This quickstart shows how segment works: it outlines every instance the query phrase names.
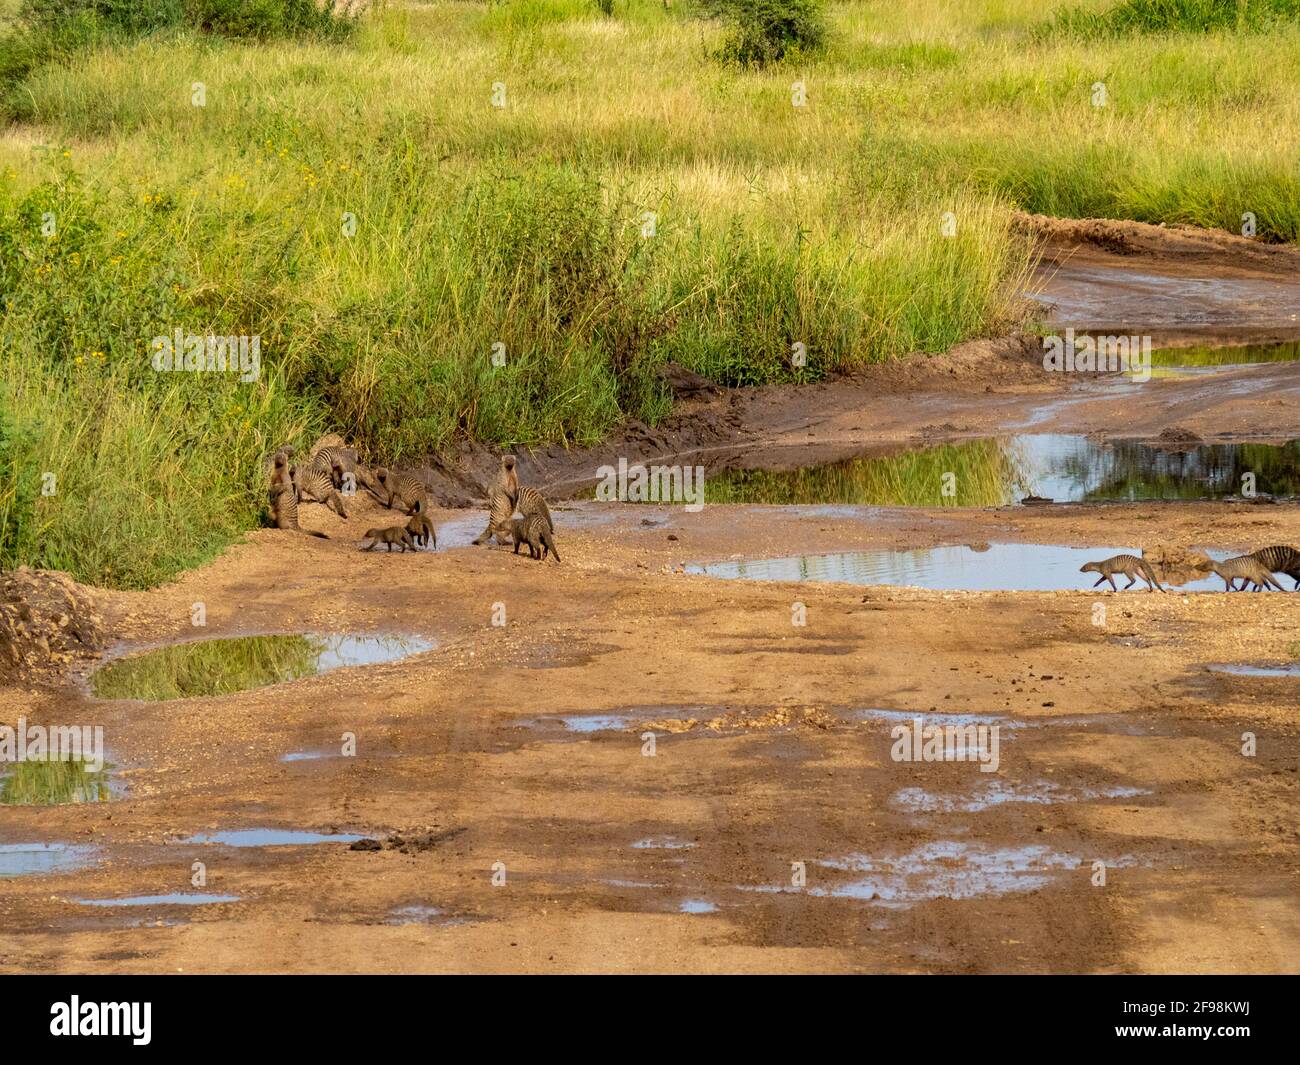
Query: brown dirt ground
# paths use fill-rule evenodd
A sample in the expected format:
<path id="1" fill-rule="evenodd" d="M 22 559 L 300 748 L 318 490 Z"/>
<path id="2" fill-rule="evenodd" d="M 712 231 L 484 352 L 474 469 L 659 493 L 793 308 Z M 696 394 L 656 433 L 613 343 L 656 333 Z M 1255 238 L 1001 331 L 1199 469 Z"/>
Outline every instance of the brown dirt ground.
<path id="1" fill-rule="evenodd" d="M 101 723 L 127 795 L 96 806 L 2 809 L 0 841 L 96 843 L 100 860 L 81 872 L 6 880 L 0 899 L 0 970 L 11 972 L 869 971 L 874 972 L 1300 972 L 1300 692 L 1295 678 L 1248 678 L 1208 672 L 1209 663 L 1288 659 L 1300 632 L 1300 594 L 950 593 L 881 587 L 724 581 L 676 572 L 683 561 L 988 541 L 1240 548 L 1300 540 L 1300 506 L 1226 504 L 871 511 L 868 517 L 765 507 L 670 508 L 584 504 L 555 511 L 562 565 L 467 545 L 483 518 L 477 511 L 438 510 L 440 550 L 409 555 L 358 552 L 360 531 L 383 520 L 375 504 L 361 501 L 347 524 L 318 505 L 304 508 L 303 524 L 336 537 L 326 542 L 265 529 L 174 584 L 145 593 L 95 592 L 114 650 L 192 638 L 190 604 L 207 604 L 207 638 L 259 632 L 413 633 L 439 641 L 433 652 L 233 696 L 154 703 L 93 701 L 83 683 L 89 660 L 49 683 L 0 687 L 0 722 Z M 1121 395 L 1115 382 L 1045 383 L 1022 347 L 991 343 L 860 380 L 692 400 L 722 419 L 718 443 L 755 452 L 790 443 L 817 454 L 1022 427 L 1151 436 L 1174 424 L 1214 439 L 1294 435 L 1300 380 L 1286 367 L 1255 368 L 1251 377 L 1156 381 Z M 888 722 L 862 709 L 1002 715 L 1001 769 L 986 775 L 970 764 L 893 762 Z M 420 836 L 421 845 L 356 852 L 341 844 L 247 850 L 181 842 L 191 832 L 264 826 Z M 240 896 L 235 903 L 183 908 L 98 909 L 76 899 L 188 891 L 193 861 L 207 863 L 207 890 Z M 845 896 L 855 854 L 884 869 L 882 894 L 905 885 L 904 900 Z M 533 481 L 590 475 L 597 452 L 548 462 L 525 456 Z M 336 749 L 344 731 L 357 735 L 358 756 L 284 763 L 286 752 Z M 613 714 L 618 728 L 577 734 L 554 721 L 561 714 Z M 469 453 L 447 463 L 468 494 L 491 458 Z M 973 802 L 989 786 L 1056 801 Z M 640 457 L 632 430 L 603 453 Z M 400 924 L 400 909 L 435 906 L 440 915 Z M 805 862 L 807 885 L 791 886 L 792 862 Z M 680 913 L 687 899 L 712 903 L 713 912 Z M 807 605 L 807 626 L 791 625 L 793 602 Z M 1258 737 L 1255 757 L 1240 753 L 1245 732 Z M 1107 865 L 1105 886 L 1093 886 L 1093 861 Z M 495 603 L 505 604 L 508 625 L 491 625 Z M 938 809 L 907 805 L 920 788 Z M 1095 603 L 1108 606 L 1106 626 L 1092 624 Z"/>

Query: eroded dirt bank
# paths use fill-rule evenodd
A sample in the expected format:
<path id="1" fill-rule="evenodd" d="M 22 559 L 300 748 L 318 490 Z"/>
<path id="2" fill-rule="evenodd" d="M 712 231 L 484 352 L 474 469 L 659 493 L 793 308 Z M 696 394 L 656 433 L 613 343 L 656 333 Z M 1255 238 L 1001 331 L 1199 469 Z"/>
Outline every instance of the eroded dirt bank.
<path id="1" fill-rule="evenodd" d="M 442 511 L 438 553 L 364 555 L 349 537 L 380 518 L 362 508 L 348 524 L 312 506 L 308 523 L 340 538 L 326 543 L 266 530 L 175 585 L 144 594 L 105 593 L 101 606 L 120 647 L 193 637 L 191 604 L 207 604 L 206 637 L 270 631 L 405 632 L 438 640 L 439 648 L 413 658 L 221 697 L 153 703 L 94 702 L 77 686 L 2 691 L 0 720 L 101 723 L 127 795 L 97 806 L 3 807 L 0 845 L 40 840 L 96 845 L 95 862 L 78 872 L 6 880 L 0 906 L 0 967 L 7 971 L 771 971 L 1030 972 L 1295 971 L 1300 967 L 1300 735 L 1296 678 L 1245 678 L 1206 671 L 1210 663 L 1287 659 L 1300 627 L 1300 594 L 941 593 L 894 588 L 725 581 L 674 572 L 685 561 L 808 551 L 992 541 L 1244 547 L 1300 540 L 1300 506 L 1208 505 L 937 511 L 708 507 L 698 515 L 671 508 L 589 504 L 557 513 L 560 566 L 467 545 L 480 516 Z M 966 764 L 892 761 L 890 729 L 912 712 L 980 715 L 1003 726 L 997 774 Z M 246 849 L 182 842 L 193 833 L 253 826 L 431 836 L 427 846 L 354 852 L 344 844 Z M 191 891 L 193 861 L 207 863 L 207 890 L 239 900 L 194 907 L 95 908 L 74 901 Z M 357 735 L 357 756 L 282 762 L 288 752 L 337 752 L 343 732 Z M 557 720 L 575 714 L 610 718 L 599 731 L 581 732 Z M 791 862 L 805 862 L 807 884 L 791 886 Z M 807 626 L 792 626 L 793 602 L 806 604 Z M 1240 753 L 1245 732 L 1258 737 L 1255 757 Z M 1106 886 L 1094 886 L 1094 861 L 1106 863 Z M 509 623 L 491 625 L 499 602 Z"/>

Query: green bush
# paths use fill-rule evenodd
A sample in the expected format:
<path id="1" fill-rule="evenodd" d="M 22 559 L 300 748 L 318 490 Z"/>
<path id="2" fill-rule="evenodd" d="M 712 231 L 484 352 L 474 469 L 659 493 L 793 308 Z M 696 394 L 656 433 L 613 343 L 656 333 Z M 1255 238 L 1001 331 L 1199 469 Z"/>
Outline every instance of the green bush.
<path id="1" fill-rule="evenodd" d="M 821 0 L 701 0 L 700 9 L 708 17 L 721 19 L 729 25 L 730 31 L 721 49 L 721 58 L 740 64 L 761 66 L 795 56 L 815 53 L 824 46 L 827 30 Z"/>

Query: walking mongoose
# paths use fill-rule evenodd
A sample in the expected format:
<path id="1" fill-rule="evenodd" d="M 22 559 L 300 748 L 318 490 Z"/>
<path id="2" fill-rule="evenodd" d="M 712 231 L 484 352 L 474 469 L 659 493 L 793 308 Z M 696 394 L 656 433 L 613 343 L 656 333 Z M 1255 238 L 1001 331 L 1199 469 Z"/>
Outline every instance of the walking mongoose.
<path id="1" fill-rule="evenodd" d="M 380 500 L 391 510 L 397 503 L 408 513 L 413 513 L 413 507 L 416 500 L 425 500 L 427 496 L 427 488 L 423 482 L 409 475 L 399 474 L 382 467 L 377 467 L 374 472 L 376 480 L 381 490 Z"/>
<path id="2" fill-rule="evenodd" d="M 330 507 L 344 519 L 349 518 L 336 489 L 333 478 L 328 471 L 322 471 L 319 467 L 313 466 L 305 471 L 298 470 L 296 477 L 296 484 L 299 501 L 309 500 L 321 503 Z"/>
<path id="3" fill-rule="evenodd" d="M 526 518 L 512 519 L 509 528 L 514 544 L 513 553 L 517 554 L 521 545 L 526 543 L 529 548 L 530 558 L 544 560 L 548 552 L 554 554 L 557 564 L 562 560 L 556 550 L 549 521 L 540 514 L 533 514 Z"/>
<path id="4" fill-rule="evenodd" d="M 297 495 L 291 483 L 276 483 L 270 488 L 269 496 L 272 519 L 275 527 L 282 530 L 295 531 L 324 539 L 330 538 L 321 532 L 302 529 L 299 524 Z M 292 467 L 285 475 L 291 476 Z"/>
<path id="5" fill-rule="evenodd" d="M 1145 559 L 1129 554 L 1122 554 L 1102 561 L 1086 563 L 1080 568 L 1080 572 L 1095 572 L 1100 574 L 1099 579 L 1093 584 L 1094 589 L 1104 581 L 1109 582 L 1112 590 L 1119 591 L 1112 577 L 1116 574 L 1122 574 L 1130 578 L 1124 590 L 1131 588 L 1139 576 L 1149 584 L 1148 591 L 1165 591 L 1161 585 L 1150 565 Z"/>
<path id="6" fill-rule="evenodd" d="M 369 546 L 362 549 L 368 551 L 372 550 L 381 542 L 387 544 L 387 550 L 391 553 L 393 546 L 398 544 L 404 552 L 408 549 L 415 550 L 416 546 L 408 530 L 403 526 L 395 526 L 387 528 L 367 530 L 363 537 L 373 541 Z"/>
<path id="7" fill-rule="evenodd" d="M 406 526 L 407 530 L 418 546 L 423 540 L 423 546 L 436 548 L 436 534 L 433 525 L 426 512 L 426 501 L 418 498 L 414 503 L 411 516 Z"/>
<path id="8" fill-rule="evenodd" d="M 1272 545 L 1251 553 L 1250 557 L 1255 559 L 1272 573 L 1282 573 L 1291 577 L 1295 582 L 1295 590 L 1300 588 L 1300 549 L 1286 545 Z"/>
<path id="9" fill-rule="evenodd" d="M 1221 561 L 1207 560 L 1197 566 L 1198 571 L 1217 574 L 1224 579 L 1227 591 L 1239 590 L 1234 587 L 1237 578 L 1243 579 L 1242 591 L 1249 584 L 1254 584 L 1257 589 L 1263 587 L 1273 587 L 1280 591 L 1285 591 L 1282 585 L 1275 580 L 1270 572 L 1260 561 L 1249 555 L 1243 555 Z"/>
<path id="10" fill-rule="evenodd" d="M 539 514 L 545 521 L 549 529 L 553 531 L 553 522 L 546 502 L 540 491 L 529 486 L 520 486 L 517 499 L 517 509 L 524 518 Z"/>
<path id="11" fill-rule="evenodd" d="M 495 536 L 499 544 L 504 543 L 503 536 L 509 533 L 511 520 L 519 495 L 519 485 L 515 457 L 510 454 L 501 457 L 501 466 L 488 494 L 489 516 L 487 528 L 473 543 L 477 545 L 485 544 Z"/>

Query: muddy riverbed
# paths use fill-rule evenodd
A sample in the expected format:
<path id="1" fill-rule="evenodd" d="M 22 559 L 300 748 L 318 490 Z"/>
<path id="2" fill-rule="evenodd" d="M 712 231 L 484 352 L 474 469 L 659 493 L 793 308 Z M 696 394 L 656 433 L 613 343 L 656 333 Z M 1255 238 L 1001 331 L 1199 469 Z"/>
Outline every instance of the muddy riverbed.
<path id="1" fill-rule="evenodd" d="M 1300 539 L 1289 451 L 1206 451 L 1235 444 L 1286 447 L 1300 432 L 1300 368 L 1292 361 L 1229 363 L 1143 382 L 1046 380 L 1031 351 L 990 344 L 855 381 L 688 400 L 706 430 L 631 431 L 599 453 L 525 455 L 525 477 L 577 485 L 555 512 L 561 564 L 471 545 L 481 513 L 440 507 L 437 551 L 362 553 L 360 532 L 386 518 L 360 499 L 349 522 L 313 505 L 302 516 L 327 542 L 264 529 L 175 584 L 144 593 L 97 593 L 110 647 L 44 680 L 0 688 L 0 723 L 102 725 L 109 783 L 93 792 L 27 787 L 0 807 L 0 969 L 10 972 L 524 971 L 1297 972 L 1300 953 L 1300 593 L 1224 594 L 1214 580 L 1170 585 L 1164 593 L 1094 591 L 1078 560 L 1122 550 L 1228 554 Z M 720 491 L 703 508 L 581 500 L 595 461 L 645 458 L 683 442 L 731 456 L 709 465 Z M 961 476 L 988 476 L 997 498 L 871 495 L 934 479 L 959 460 Z M 432 471 L 446 503 L 471 495 L 485 457 L 469 451 Z M 979 741 L 962 761 L 924 756 L 935 728 Z M 1042 437 L 1020 481 L 1006 475 L 1018 434 Z M 219 689 L 194 682 L 210 653 L 223 659 Z M 1097 492 L 1120 483 L 1180 490 Z M 1242 494 L 1242 473 L 1258 473 L 1259 494 Z M 1023 492 L 1059 500 L 1022 506 Z M 950 446 L 929 465 L 915 456 Z"/>

